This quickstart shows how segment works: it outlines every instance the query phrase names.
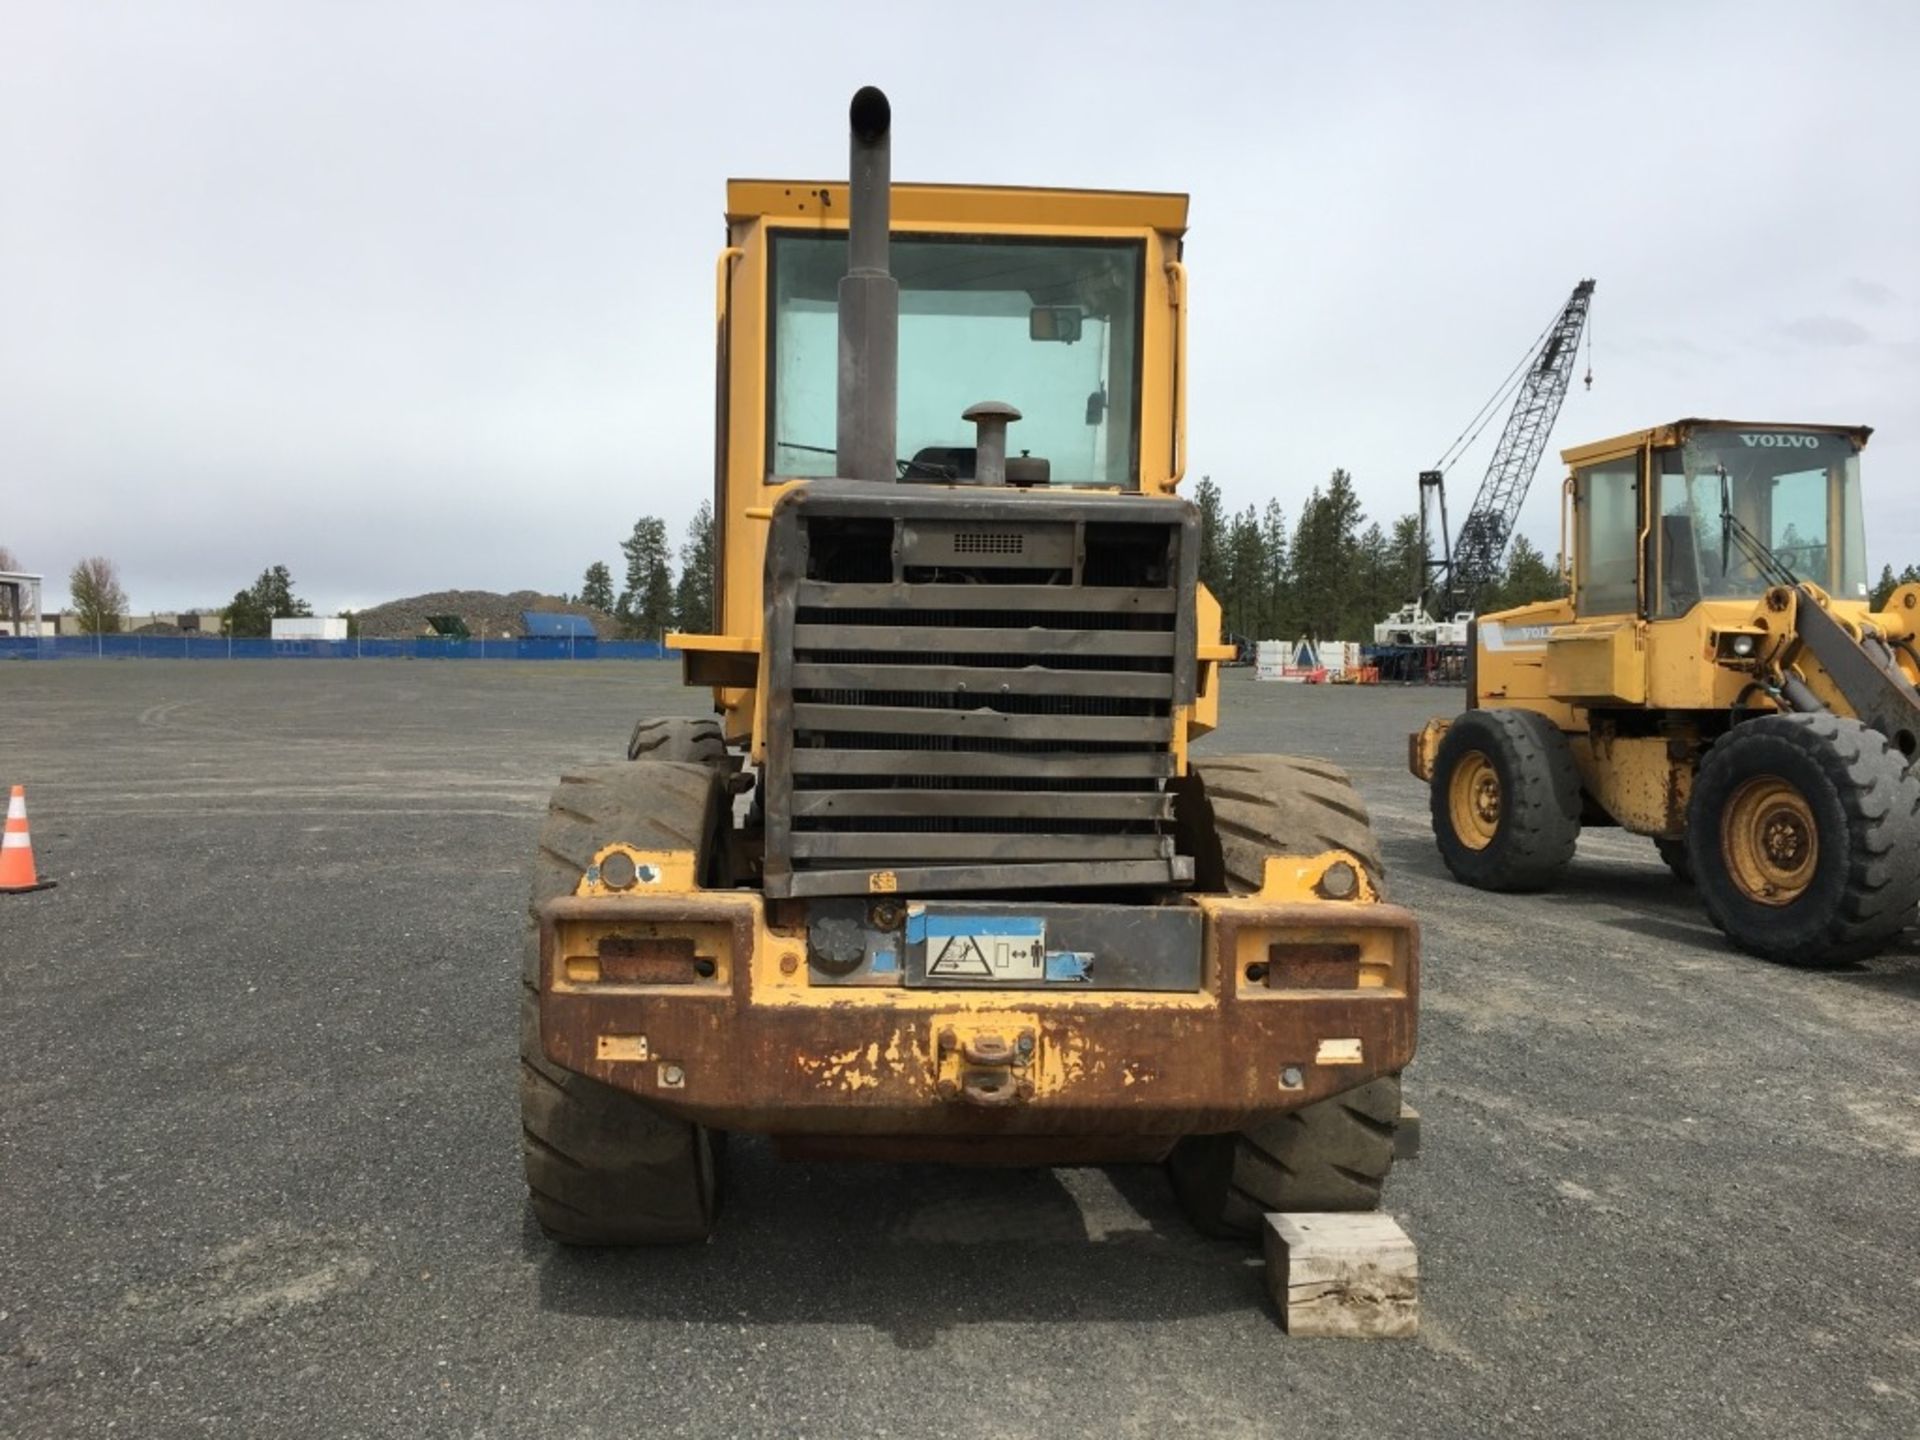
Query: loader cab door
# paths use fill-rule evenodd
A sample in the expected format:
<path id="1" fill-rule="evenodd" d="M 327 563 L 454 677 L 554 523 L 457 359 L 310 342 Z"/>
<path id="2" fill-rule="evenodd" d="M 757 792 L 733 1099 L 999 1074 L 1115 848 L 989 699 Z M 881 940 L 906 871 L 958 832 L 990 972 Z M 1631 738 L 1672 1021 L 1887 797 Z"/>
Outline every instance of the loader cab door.
<path id="1" fill-rule="evenodd" d="M 1554 627 L 1547 637 L 1544 676 L 1547 696 L 1578 709 L 1641 705 L 1646 695 L 1645 645 L 1642 631 L 1641 540 L 1643 529 L 1642 451 L 1636 450 L 1575 468 L 1573 482 L 1575 525 L 1574 623 Z"/>
<path id="2" fill-rule="evenodd" d="M 1643 612 L 1640 601 L 1641 455 L 1638 451 L 1578 468 L 1574 472 L 1575 544 L 1575 612 L 1579 619 L 1634 616 Z"/>

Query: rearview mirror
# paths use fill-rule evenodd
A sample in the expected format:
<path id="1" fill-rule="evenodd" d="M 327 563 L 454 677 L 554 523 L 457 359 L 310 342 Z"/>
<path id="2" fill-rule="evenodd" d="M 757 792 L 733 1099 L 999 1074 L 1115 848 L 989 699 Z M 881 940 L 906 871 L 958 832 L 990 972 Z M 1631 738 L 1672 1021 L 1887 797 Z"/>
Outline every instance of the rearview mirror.
<path id="1" fill-rule="evenodd" d="M 1075 343 L 1081 338 L 1083 313 L 1078 306 L 1036 306 L 1029 310 L 1029 334 L 1032 341 Z"/>

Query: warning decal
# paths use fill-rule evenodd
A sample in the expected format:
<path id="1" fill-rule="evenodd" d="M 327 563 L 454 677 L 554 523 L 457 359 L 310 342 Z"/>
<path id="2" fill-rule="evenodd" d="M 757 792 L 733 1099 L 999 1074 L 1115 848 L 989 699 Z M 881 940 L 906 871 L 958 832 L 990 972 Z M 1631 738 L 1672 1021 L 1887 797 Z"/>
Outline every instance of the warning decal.
<path id="1" fill-rule="evenodd" d="M 923 905 L 909 906 L 905 935 L 908 945 L 919 949 L 924 958 L 924 975 L 930 980 L 997 983 L 1042 983 L 1045 978 L 1046 945 L 1044 920 L 1032 916 L 928 914 Z"/>
<path id="2" fill-rule="evenodd" d="M 993 969 L 977 938 L 969 935 L 954 935 L 936 943 L 939 947 L 928 965 L 927 974 L 947 977 L 992 978 Z"/>

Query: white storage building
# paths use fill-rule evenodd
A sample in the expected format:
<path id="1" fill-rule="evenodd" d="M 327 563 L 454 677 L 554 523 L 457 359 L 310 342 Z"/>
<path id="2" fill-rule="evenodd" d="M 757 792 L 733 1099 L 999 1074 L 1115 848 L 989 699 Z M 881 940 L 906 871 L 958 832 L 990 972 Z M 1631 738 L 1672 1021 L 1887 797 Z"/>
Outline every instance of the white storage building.
<path id="1" fill-rule="evenodd" d="M 293 640 L 345 641 L 348 637 L 348 620 L 345 616 L 315 617 L 274 618 L 271 622 L 271 636 L 274 641 Z"/>

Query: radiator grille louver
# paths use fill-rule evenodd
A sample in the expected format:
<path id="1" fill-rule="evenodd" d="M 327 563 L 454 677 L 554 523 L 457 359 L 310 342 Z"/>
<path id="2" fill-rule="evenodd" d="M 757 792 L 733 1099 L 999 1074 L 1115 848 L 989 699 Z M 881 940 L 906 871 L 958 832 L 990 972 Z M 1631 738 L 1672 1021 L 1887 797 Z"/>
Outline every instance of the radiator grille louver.
<path id="1" fill-rule="evenodd" d="M 1180 601 L 1182 519 L 1177 509 L 1159 526 L 1059 520 L 1021 528 L 902 518 L 899 534 L 867 517 L 813 517 L 803 531 L 807 555 L 770 614 L 776 688 L 769 714 L 767 887 L 771 895 L 867 893 L 885 871 L 913 893 L 1008 888 L 1181 884 L 1191 876 L 1191 861 L 1175 853 L 1170 793 L 1176 707 L 1191 697 L 1191 616 Z M 878 582 L 883 554 L 893 580 Z"/>

